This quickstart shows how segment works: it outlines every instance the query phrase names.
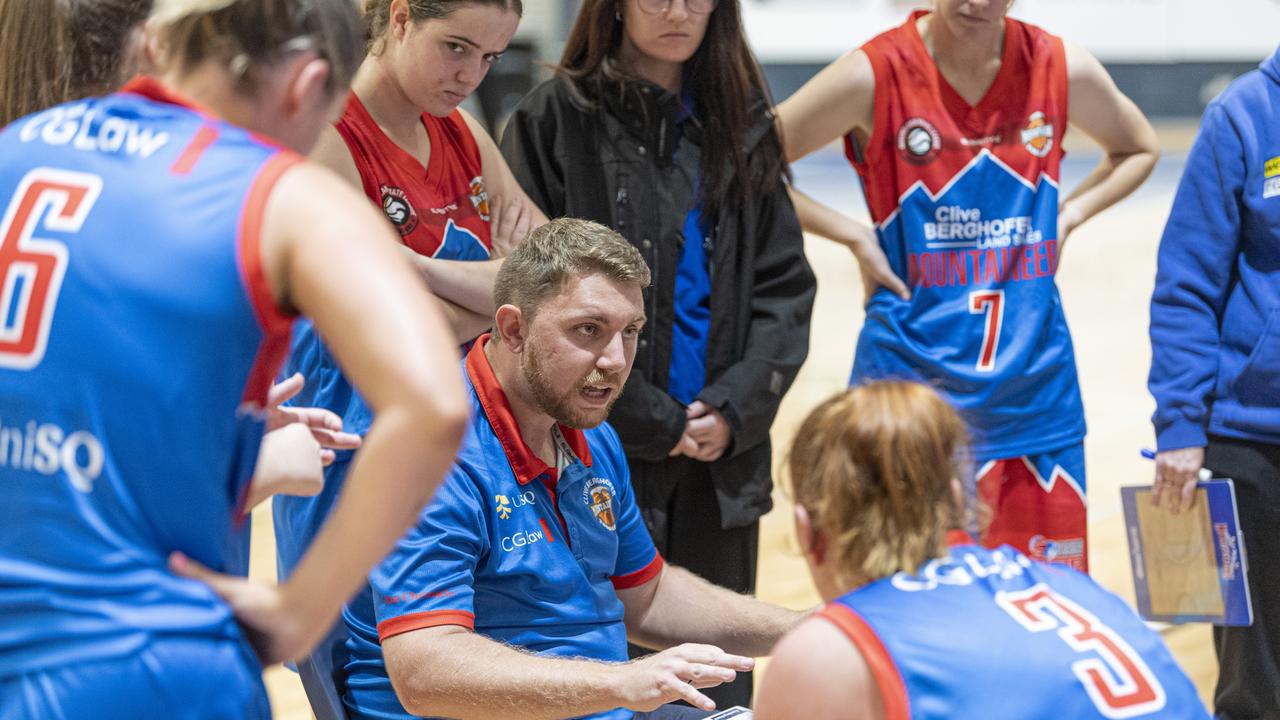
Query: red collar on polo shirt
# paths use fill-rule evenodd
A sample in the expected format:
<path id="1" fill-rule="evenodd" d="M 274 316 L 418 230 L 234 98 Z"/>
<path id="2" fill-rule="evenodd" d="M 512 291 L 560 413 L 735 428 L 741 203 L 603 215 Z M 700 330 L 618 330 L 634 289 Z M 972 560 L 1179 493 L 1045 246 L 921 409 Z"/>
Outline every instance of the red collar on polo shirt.
<path id="1" fill-rule="evenodd" d="M 522 438 L 506 395 L 492 368 L 483 349 L 491 336 L 487 333 L 476 339 L 466 358 L 466 370 L 482 408 L 501 445 L 520 485 L 525 485 L 537 478 L 548 477 L 554 482 L 558 477 L 557 469 L 548 465 L 535 455 Z M 590 467 L 592 463 L 589 449 L 585 435 L 582 430 L 558 424 L 558 429 L 576 456 L 585 466 Z"/>
<path id="2" fill-rule="evenodd" d="M 963 545 L 972 545 L 977 544 L 975 540 L 970 534 L 963 530 L 953 528 L 946 533 L 946 542 L 948 547 L 953 547 Z"/>

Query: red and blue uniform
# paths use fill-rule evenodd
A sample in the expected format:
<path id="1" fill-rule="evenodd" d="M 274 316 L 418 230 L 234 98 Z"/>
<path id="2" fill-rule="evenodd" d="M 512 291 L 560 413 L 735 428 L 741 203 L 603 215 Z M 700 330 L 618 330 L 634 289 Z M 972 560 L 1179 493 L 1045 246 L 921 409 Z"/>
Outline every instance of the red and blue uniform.
<path id="1" fill-rule="evenodd" d="M 922 720 L 989 717 L 1028 718 L 1176 718 L 1191 720 L 1210 718 L 1193 687 L 1157 634 L 1146 626 L 1123 601 L 1074 569 L 1032 561 L 1009 545 L 993 550 L 960 543 L 913 574 L 901 573 L 872 582 L 839 598 L 818 613 L 838 627 L 861 652 L 883 698 L 886 720 Z"/>
<path id="2" fill-rule="evenodd" d="M 996 500 L 994 524 L 983 535 L 984 545 L 1011 544 L 1046 558 L 1085 568 L 1085 483 L 1082 444 L 1085 426 L 1072 345 L 1054 278 L 1058 260 L 1057 226 L 1062 138 L 1067 126 L 1068 81 L 1062 40 L 1032 25 L 1006 18 L 1002 64 L 987 94 L 972 107 L 940 74 L 917 30 L 918 11 L 902 25 L 876 37 L 862 47 L 875 72 L 874 130 L 864 145 L 847 135 L 846 152 L 861 178 L 878 239 L 894 271 L 908 282 L 912 295 L 905 301 L 882 288 L 871 297 L 857 346 L 852 383 L 888 378 L 919 380 L 938 388 L 963 415 L 972 432 L 982 497 Z"/>
<path id="3" fill-rule="evenodd" d="M 0 379 L 0 648 L 0 718 L 147 717 L 253 718 L 270 715 L 257 661 L 245 645 L 229 607 L 204 584 L 172 575 L 166 565 L 176 550 L 218 571 L 234 570 L 239 562 L 230 549 L 264 429 L 262 406 L 288 345 L 291 319 L 278 313 L 262 271 L 258 242 L 264 208 L 275 181 L 300 157 L 193 107 L 153 80 L 142 78 L 112 96 L 62 105 L 12 123 L 0 137 Z"/>
<path id="4" fill-rule="evenodd" d="M 430 155 L 427 166 L 393 142 L 376 123 L 353 91 L 336 128 L 347 146 L 358 171 L 365 194 L 382 208 L 406 245 L 420 255 L 445 260 L 473 261 L 490 259 L 489 201 L 482 177 L 482 161 L 478 145 L 460 111 L 441 118 L 424 113 L 420 118 L 430 141 Z M 284 375 L 300 372 L 306 377 L 306 388 L 290 402 L 294 405 L 326 408 L 342 416 L 345 431 L 363 435 L 372 423 L 372 411 L 348 381 L 312 324 L 305 320 L 297 323 Z M 281 575 L 287 575 L 302 556 L 332 507 L 341 488 L 354 451 L 337 451 L 337 460 L 325 470 L 325 487 L 319 495 L 310 498 L 278 497 L 272 500 Z"/>
<path id="5" fill-rule="evenodd" d="M 382 657 L 380 642 L 393 635 L 441 625 L 463 626 L 492 639 L 542 654 L 619 662 L 628 660 L 623 606 L 615 590 L 639 586 L 657 577 L 664 565 L 638 513 L 623 452 L 616 433 L 607 424 L 586 431 L 559 426 L 559 446 L 569 462 L 563 471 L 544 465 L 523 441 L 509 405 L 483 351 L 488 335 L 480 337 L 464 362 L 474 418 L 452 470 L 415 525 L 370 577 L 370 586 L 343 611 L 350 635 L 346 702 L 352 718 L 410 718 L 395 697 Z M 621 720 L 633 714 L 621 709 L 592 717 Z"/>

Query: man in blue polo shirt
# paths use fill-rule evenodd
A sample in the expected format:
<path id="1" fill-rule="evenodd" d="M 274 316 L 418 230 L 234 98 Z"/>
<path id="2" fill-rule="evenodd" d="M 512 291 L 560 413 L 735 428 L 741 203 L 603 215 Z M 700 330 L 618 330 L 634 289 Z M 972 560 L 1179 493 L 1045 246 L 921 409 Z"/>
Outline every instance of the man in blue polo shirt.
<path id="1" fill-rule="evenodd" d="M 698 690 L 732 680 L 800 619 L 800 615 L 714 586 L 681 569 L 663 564 L 639 516 L 618 435 L 603 422 L 630 372 L 644 315 L 642 293 L 651 276 L 638 251 L 609 229 L 588 221 L 559 219 L 535 231 L 507 259 L 495 283 L 495 331 L 479 339 L 464 362 L 473 408 L 472 425 L 449 477 L 410 533 L 370 576 L 370 591 L 355 599 L 344 616 L 351 635 L 345 703 L 354 718 L 404 718 L 416 715 L 531 717 L 668 718 L 703 717 L 715 706 Z M 627 638 L 664 651 L 627 663 Z M 665 705 L 683 699 L 696 708 Z"/>

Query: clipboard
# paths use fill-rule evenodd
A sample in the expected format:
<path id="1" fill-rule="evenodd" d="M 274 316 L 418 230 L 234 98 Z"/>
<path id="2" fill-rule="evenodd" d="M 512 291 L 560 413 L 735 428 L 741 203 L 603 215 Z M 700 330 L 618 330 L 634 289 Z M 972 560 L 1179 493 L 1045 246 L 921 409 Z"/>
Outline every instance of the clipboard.
<path id="1" fill-rule="evenodd" d="M 1139 614 L 1147 620 L 1175 623 L 1206 622 L 1228 626 L 1248 626 L 1254 622 L 1248 588 L 1248 569 L 1244 538 L 1240 529 L 1234 485 L 1230 478 L 1197 482 L 1194 502 L 1190 511 L 1174 516 L 1165 507 L 1153 508 L 1151 486 L 1130 486 L 1121 488 L 1130 558 Z"/>

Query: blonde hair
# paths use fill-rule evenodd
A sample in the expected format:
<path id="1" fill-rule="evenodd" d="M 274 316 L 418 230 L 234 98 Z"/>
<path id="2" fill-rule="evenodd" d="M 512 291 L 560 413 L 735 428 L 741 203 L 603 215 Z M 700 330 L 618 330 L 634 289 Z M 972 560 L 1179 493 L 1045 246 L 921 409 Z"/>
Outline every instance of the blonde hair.
<path id="1" fill-rule="evenodd" d="M 818 406 L 802 423 L 787 459 L 794 501 L 807 510 L 814 526 L 828 538 L 837 581 L 874 580 L 900 571 L 914 572 L 929 559 L 944 555 L 946 532 L 957 525 L 960 512 L 952 492 L 952 479 L 961 476 L 962 454 L 967 448 L 967 432 L 959 416 L 936 392 L 921 384 L 904 382 L 878 382 L 849 389 Z"/>
<path id="2" fill-rule="evenodd" d="M 345 91 L 364 55 L 359 28 L 360 18 L 352 0 L 156 0 L 156 9 L 152 19 L 166 63 L 187 69 L 206 60 L 223 64 L 240 83 L 253 86 L 253 68 L 274 63 L 290 52 L 310 49 L 330 64 L 330 73 L 326 84 L 331 93 Z"/>
<path id="3" fill-rule="evenodd" d="M 571 278 L 597 273 L 625 283 L 648 287 L 650 280 L 650 270 L 638 250 L 613 230 L 591 221 L 573 218 L 559 218 L 537 228 L 509 254 L 495 279 L 494 298 L 496 306 L 511 305 L 519 308 L 525 316 L 532 319 L 543 299 L 560 291 Z"/>

